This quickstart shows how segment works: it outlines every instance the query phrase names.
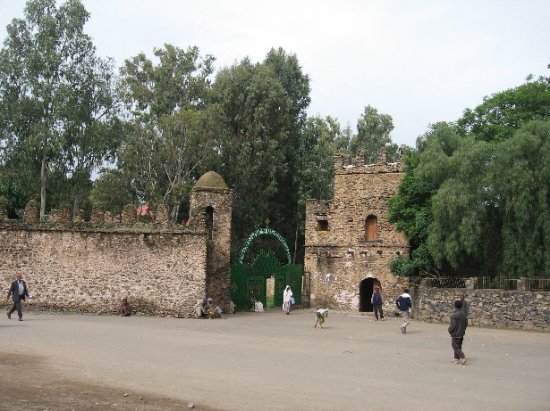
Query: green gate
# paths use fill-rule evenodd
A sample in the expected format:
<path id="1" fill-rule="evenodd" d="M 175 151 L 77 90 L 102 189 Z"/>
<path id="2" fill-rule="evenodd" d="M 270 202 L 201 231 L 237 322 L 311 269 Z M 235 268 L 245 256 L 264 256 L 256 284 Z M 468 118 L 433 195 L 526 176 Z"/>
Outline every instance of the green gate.
<path id="1" fill-rule="evenodd" d="M 284 238 L 278 233 L 268 228 L 264 228 L 254 232 L 247 238 L 241 251 L 239 262 L 231 265 L 231 289 L 232 299 L 238 310 L 244 310 L 252 309 L 252 299 L 262 302 L 267 309 L 267 279 L 274 277 L 274 304 L 276 308 L 282 306 L 283 294 L 286 285 L 290 285 L 297 304 L 301 304 L 301 294 L 303 265 L 290 264 L 290 253 Z M 244 258 L 252 242 L 260 235 L 267 235 L 275 237 L 284 248 L 288 263 L 283 264 L 270 253 L 262 253 L 257 255 L 251 264 L 244 263 Z"/>

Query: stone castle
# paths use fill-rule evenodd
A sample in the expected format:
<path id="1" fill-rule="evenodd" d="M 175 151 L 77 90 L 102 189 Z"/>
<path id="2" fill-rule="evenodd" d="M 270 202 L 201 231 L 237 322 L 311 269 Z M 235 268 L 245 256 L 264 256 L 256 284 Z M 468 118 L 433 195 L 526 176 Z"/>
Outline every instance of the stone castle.
<path id="1" fill-rule="evenodd" d="M 155 314 L 181 314 L 190 312 L 197 301 L 207 295 L 226 310 L 230 301 L 230 247 L 233 194 L 221 176 L 214 172 L 208 172 L 198 180 L 191 192 L 189 220 L 185 226 L 169 224 L 167 209 L 162 205 L 155 211 L 151 225 L 137 222 L 136 206 L 128 206 L 116 217 L 97 209 L 92 210 L 91 222 L 84 222 L 80 212 L 72 218 L 70 209 L 52 210 L 47 221 L 41 222 L 38 217 L 38 205 L 32 201 L 26 207 L 23 220 L 7 220 L 4 213 L 0 212 L 0 279 L 7 287 L 17 272 L 27 279 L 34 306 L 96 312 L 113 312 L 122 298 L 129 297 L 134 306 L 144 312 Z"/>
<path id="2" fill-rule="evenodd" d="M 408 242 L 404 234 L 399 232 L 388 222 L 387 200 L 397 192 L 398 186 L 404 175 L 403 165 L 399 163 L 387 163 L 384 154 L 381 152 L 379 163 L 367 165 L 363 164 L 362 155 L 357 158 L 354 165 L 344 165 L 340 156 L 335 157 L 334 196 L 330 201 L 310 200 L 306 206 L 304 280 L 304 292 L 303 301 L 309 302 L 310 307 L 327 307 L 364 312 L 372 312 L 371 297 L 375 286 L 380 287 L 384 298 L 384 307 L 393 307 L 396 298 L 408 284 L 407 280 L 397 278 L 390 272 L 389 263 L 398 255 L 409 256 Z"/>

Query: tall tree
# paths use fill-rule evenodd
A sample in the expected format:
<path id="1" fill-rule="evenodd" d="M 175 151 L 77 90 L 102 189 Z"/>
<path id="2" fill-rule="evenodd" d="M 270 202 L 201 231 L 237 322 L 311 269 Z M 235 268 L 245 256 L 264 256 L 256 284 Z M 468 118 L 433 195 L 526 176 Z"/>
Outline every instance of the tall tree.
<path id="1" fill-rule="evenodd" d="M 538 80 L 494 95 L 474 110 L 466 110 L 458 125 L 438 124 L 417 143 L 417 147 L 407 158 L 407 173 L 400 186 L 399 193 L 390 200 L 390 220 L 409 237 L 411 244 L 411 260 L 398 258 L 391 265 L 395 273 L 406 275 L 431 275 L 435 273 L 450 275 L 532 275 L 548 272 L 548 199 L 549 185 L 547 160 L 548 122 L 536 122 L 541 118 L 548 118 L 548 86 L 544 81 Z"/>
<path id="2" fill-rule="evenodd" d="M 298 221 L 297 189 L 295 175 L 300 165 L 298 156 L 302 129 L 306 115 L 305 111 L 309 102 L 309 77 L 302 72 L 295 55 L 290 55 L 281 49 L 272 49 L 263 62 L 254 64 L 248 59 L 220 71 L 213 86 L 213 101 L 223 116 L 223 124 L 227 138 L 219 146 L 221 157 L 220 171 L 235 190 L 234 235 L 233 245 L 238 248 L 246 236 L 254 229 L 264 225 L 266 220 L 288 240 L 295 238 Z"/>
<path id="3" fill-rule="evenodd" d="M 95 48 L 89 36 L 84 33 L 84 26 L 89 18 L 89 14 L 79 0 L 69 0 L 57 8 L 55 0 L 29 0 L 25 8 L 25 19 L 13 19 L 7 28 L 8 35 L 0 52 L 0 111 L 2 139 L 6 147 L 4 162 L 9 166 L 19 166 L 22 159 L 26 159 L 26 165 L 39 175 L 40 199 L 40 216 L 45 216 L 48 172 L 53 166 L 68 169 L 73 168 L 73 172 L 90 174 L 92 167 L 101 161 L 106 149 L 110 144 L 96 143 L 100 134 L 94 131 L 102 124 L 112 120 L 110 113 L 114 106 L 110 90 L 110 79 L 112 75 L 110 63 L 95 57 Z M 30 194 L 35 190 L 27 189 Z"/>
<path id="4" fill-rule="evenodd" d="M 380 149 L 386 150 L 389 161 L 397 160 L 398 150 L 398 146 L 391 141 L 391 132 L 394 127 L 392 117 L 387 114 L 379 113 L 377 109 L 368 105 L 358 120 L 357 129 L 357 134 L 351 139 L 350 146 L 352 156 L 356 156 L 359 152 L 363 152 L 367 163 L 375 163 L 378 159 Z"/>
<path id="5" fill-rule="evenodd" d="M 130 176 L 133 187 L 139 199 L 154 204 L 163 203 L 170 208 L 173 220 L 177 217 L 180 206 L 194 180 L 204 164 L 211 163 L 217 128 L 214 115 L 208 115 L 207 101 L 210 90 L 210 76 L 213 70 L 212 65 L 214 59 L 210 56 L 201 57 L 198 48 L 192 46 L 186 50 L 167 44 L 163 48 L 155 49 L 154 54 L 158 61 L 157 65 L 142 53 L 125 61 L 121 71 L 121 89 L 128 113 L 128 119 L 125 143 L 119 154 L 119 168 Z"/>
<path id="6" fill-rule="evenodd" d="M 511 137 L 517 129 L 531 120 L 550 118 L 550 82 L 541 77 L 535 80 L 530 77 L 527 82 L 517 87 L 505 90 L 484 98 L 483 103 L 473 109 L 466 109 L 462 117 L 457 121 L 463 135 L 469 132 L 474 134 L 478 140 L 491 141 L 502 141 Z"/>

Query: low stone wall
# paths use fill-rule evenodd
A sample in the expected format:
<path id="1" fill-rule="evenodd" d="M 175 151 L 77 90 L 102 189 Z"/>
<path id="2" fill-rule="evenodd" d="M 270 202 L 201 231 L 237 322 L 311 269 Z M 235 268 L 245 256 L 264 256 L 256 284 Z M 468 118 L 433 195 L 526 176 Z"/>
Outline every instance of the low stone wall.
<path id="1" fill-rule="evenodd" d="M 145 230 L 127 227 L 104 229 L 80 227 L 64 228 L 36 224 L 31 227 L 17 222 L 1 222 L 0 227 L 0 286 L 4 287 L 5 295 L 16 273 L 20 273 L 26 279 L 34 306 L 90 312 L 114 312 L 123 297 L 128 297 L 131 304 L 140 311 L 153 314 L 180 314 L 190 312 L 198 299 L 202 299 L 205 293 L 207 256 L 205 233 L 185 229 L 163 230 L 152 228 Z"/>
<path id="2" fill-rule="evenodd" d="M 488 290 L 444 289 L 419 286 L 414 289 L 414 317 L 420 320 L 449 322 L 449 315 L 453 310 L 453 304 L 460 294 L 466 294 L 466 300 L 470 305 L 469 325 L 488 326 L 502 328 L 550 330 L 550 292 L 522 291 Z"/>

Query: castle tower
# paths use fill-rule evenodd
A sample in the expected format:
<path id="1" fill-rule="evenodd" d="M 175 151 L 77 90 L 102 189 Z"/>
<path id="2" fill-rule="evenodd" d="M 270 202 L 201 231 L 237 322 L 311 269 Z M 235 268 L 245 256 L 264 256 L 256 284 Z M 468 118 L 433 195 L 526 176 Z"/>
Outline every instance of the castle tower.
<path id="1" fill-rule="evenodd" d="M 407 285 L 407 281 L 396 277 L 390 271 L 389 264 L 397 255 L 408 256 L 409 252 L 408 242 L 403 233 L 398 232 L 388 220 L 388 209 L 387 200 L 397 192 L 398 186 L 404 175 L 403 166 L 399 163 L 388 163 L 344 165 L 338 160 L 335 165 L 334 188 L 334 198 L 329 201 L 309 201 L 306 206 L 305 258 L 304 265 L 304 300 L 309 300 L 310 307 L 328 307 L 365 312 L 372 311 L 371 297 L 374 287 L 380 287 L 385 299 L 385 304 L 393 303 L 403 286 Z"/>
<path id="2" fill-rule="evenodd" d="M 206 282 L 205 286 L 206 294 L 213 299 L 215 303 L 226 309 L 228 308 L 231 296 L 230 283 L 231 276 L 230 265 L 231 239 L 231 226 L 233 199 L 233 192 L 219 174 L 213 171 L 209 171 L 200 177 L 191 191 L 189 219 L 188 226 L 201 230 L 206 230 L 207 252 Z"/>

